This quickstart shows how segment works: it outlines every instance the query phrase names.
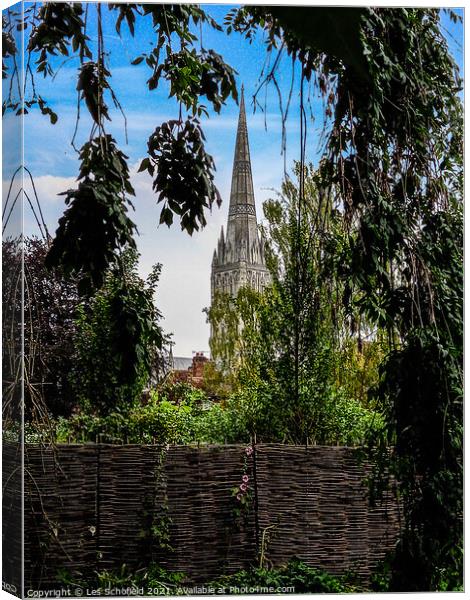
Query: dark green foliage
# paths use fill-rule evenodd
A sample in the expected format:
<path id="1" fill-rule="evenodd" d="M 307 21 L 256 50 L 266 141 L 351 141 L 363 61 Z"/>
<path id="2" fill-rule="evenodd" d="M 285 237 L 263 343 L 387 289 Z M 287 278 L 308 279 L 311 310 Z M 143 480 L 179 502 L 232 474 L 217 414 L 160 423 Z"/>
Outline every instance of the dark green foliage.
<path id="1" fill-rule="evenodd" d="M 103 99 L 104 91 L 110 89 L 107 79 L 111 74 L 102 63 L 96 63 L 92 61 L 88 61 L 81 66 L 77 83 L 77 89 L 80 93 L 80 97 L 85 100 L 88 109 L 94 121 L 98 125 L 102 123 L 104 119 L 110 120 L 108 109 Z"/>
<path id="2" fill-rule="evenodd" d="M 357 296 L 357 307 L 372 321 L 387 328 L 395 347 L 383 366 L 382 384 L 376 392 L 387 422 L 386 441 L 396 446 L 393 454 L 381 454 L 380 473 L 385 463 L 397 477 L 405 508 L 404 534 L 391 565 L 391 590 L 440 590 L 444 584 L 457 588 L 461 577 L 462 449 L 462 223 L 460 215 L 462 147 L 461 105 L 458 96 L 460 80 L 439 28 L 438 10 L 409 9 L 391 10 L 370 10 L 364 19 L 362 40 L 370 76 L 370 83 L 359 83 L 349 68 L 336 68 L 324 61 L 325 75 L 338 74 L 334 100 L 334 124 L 330 139 L 331 180 L 339 182 L 348 222 L 352 225 L 348 252 L 344 256 L 345 274 Z"/>
<path id="3" fill-rule="evenodd" d="M 2 79 L 6 79 L 8 76 L 7 67 L 5 63 L 5 59 L 16 54 L 17 50 L 14 38 L 11 32 L 8 27 L 9 25 L 7 18 L 2 14 Z"/>
<path id="4" fill-rule="evenodd" d="M 213 50 L 203 52 L 202 57 L 204 61 L 204 67 L 200 83 L 199 95 L 206 97 L 213 105 L 214 110 L 219 113 L 223 104 L 230 95 L 237 101 L 238 97 L 235 80 L 236 71 L 223 60 L 222 56 Z"/>
<path id="5" fill-rule="evenodd" d="M 270 593 L 278 593 L 281 588 L 288 589 L 293 593 L 351 593 L 363 591 L 345 577 L 335 577 L 325 572 L 308 566 L 298 559 L 293 559 L 286 565 L 271 569 L 255 568 L 219 578 L 213 581 L 197 584 L 197 588 L 210 590 L 210 594 L 226 594 L 269 593 L 268 588 L 273 588 Z M 133 571 L 125 565 L 112 571 L 99 571 L 93 580 L 84 580 L 73 576 L 68 571 L 61 571 L 58 576 L 62 584 L 70 588 L 95 589 L 118 589 L 131 588 L 143 590 L 144 595 L 156 595 L 148 590 L 159 590 L 159 595 L 188 595 L 196 585 L 185 573 L 168 571 L 156 564 Z"/>
<path id="6" fill-rule="evenodd" d="M 116 264 L 121 250 L 127 247 L 135 248 L 134 236 L 135 226 L 127 215 L 129 203 L 126 194 L 134 195 L 134 191 L 130 183 L 126 157 L 117 147 L 112 137 L 105 135 L 96 138 L 84 145 L 80 153 L 81 164 L 78 188 L 62 193 L 66 196 L 66 203 L 69 207 L 59 221 L 59 226 L 46 259 L 46 265 L 51 268 L 61 266 L 66 276 L 72 275 L 79 278 L 79 291 L 83 294 L 89 294 L 103 284 L 106 271 L 111 266 Z"/>
<path id="7" fill-rule="evenodd" d="M 108 7 L 110 11 L 118 11 L 118 17 L 116 21 L 116 31 L 121 37 L 121 30 L 122 22 L 125 20 L 132 36 L 134 36 L 135 30 L 134 28 L 136 20 L 136 13 L 139 14 L 138 9 L 138 5 L 134 3 L 129 3 L 108 3 Z"/>
<path id="8" fill-rule="evenodd" d="M 37 96 L 37 102 L 38 106 L 41 112 L 44 116 L 48 116 L 52 125 L 56 124 L 58 120 L 58 115 L 48 106 L 46 101 L 40 96 Z M 34 100 L 33 102 L 25 103 L 30 105 L 34 104 Z"/>
<path id="9" fill-rule="evenodd" d="M 200 115 L 204 112 L 207 114 L 205 107 L 197 105 L 199 96 L 206 96 L 213 105 L 215 111 L 220 112 L 222 106 L 230 95 L 236 100 L 238 96 L 234 77 L 235 71 L 223 61 L 222 57 L 213 50 L 198 52 L 194 49 L 184 48 L 180 51 L 172 54 L 163 62 L 156 67 L 154 73 L 148 83 L 150 89 L 157 89 L 161 75 L 170 82 L 170 97 L 175 96 L 185 107 Z M 144 57 L 138 57 L 132 64 L 139 64 Z"/>
<path id="10" fill-rule="evenodd" d="M 390 467 L 391 473 L 400 479 L 400 489 L 404 502 L 405 527 L 396 554 L 391 562 L 391 589 L 403 591 L 412 589 L 419 590 L 431 588 L 454 590 L 461 586 L 461 573 L 462 549 L 451 541 L 461 539 L 463 534 L 462 476 L 463 470 L 461 451 L 462 427 L 462 383 L 453 363 L 455 359 L 443 346 L 435 331 L 417 331 L 409 335 L 403 348 L 391 354 L 384 366 L 383 382 L 378 392 L 386 405 L 387 415 L 386 440 L 395 444 Z M 382 454 L 378 459 L 381 467 L 388 462 Z"/>
<path id="11" fill-rule="evenodd" d="M 231 593 L 239 594 L 256 593 L 256 588 L 275 588 L 271 593 L 276 593 L 276 588 L 290 588 L 291 593 L 301 594 L 324 593 L 348 593 L 361 591 L 343 577 L 339 578 L 328 574 L 323 571 L 308 566 L 298 559 L 292 559 L 287 565 L 270 569 L 258 567 L 247 571 L 241 571 L 232 575 L 222 577 L 208 584 L 216 589 L 225 588 L 229 592 L 230 588 L 236 588 Z"/>
<path id="12" fill-rule="evenodd" d="M 430 282 L 420 290 L 421 310 L 423 314 L 434 314 L 434 323 L 421 328 L 414 326 L 410 315 L 405 315 L 410 321 L 410 329 L 401 348 L 392 352 L 383 366 L 382 382 L 376 393 L 383 403 L 387 426 L 384 432 L 384 442 L 396 445 L 390 466 L 391 473 L 401 480 L 406 526 L 395 556 L 390 559 L 390 584 L 392 589 L 407 590 L 412 584 L 416 590 L 426 589 L 455 590 L 461 587 L 462 548 L 451 541 L 462 539 L 463 533 L 462 515 L 463 511 L 462 415 L 463 407 L 462 356 L 463 267 L 462 244 L 463 222 L 460 208 L 434 214 L 423 228 L 420 246 L 422 258 L 430 265 Z M 385 449 L 379 446 L 376 451 L 378 471 L 389 461 Z"/>
<path id="13" fill-rule="evenodd" d="M 70 375 L 76 396 L 82 406 L 93 414 L 106 415 L 114 410 L 120 412 L 135 401 L 140 401 L 144 387 L 149 383 L 153 370 L 157 369 L 164 338 L 159 325 L 160 315 L 153 302 L 160 266 L 156 266 L 146 282 L 137 275 L 137 253 L 128 251 L 120 260 L 120 264 L 107 273 L 102 288 L 88 302 L 84 302 L 78 311 L 77 332 L 74 340 L 75 352 L 74 366 Z"/>
<path id="14" fill-rule="evenodd" d="M 89 39 L 84 32 L 83 9 L 81 3 L 62 3 L 47 2 L 40 8 L 37 22 L 33 26 L 33 30 L 28 43 L 28 52 L 39 51 L 39 57 L 36 63 L 38 73 L 42 72 L 44 76 L 53 75 L 53 70 L 49 63 L 50 56 L 62 55 L 69 56 L 70 46 L 73 52 L 79 51 L 80 55 L 91 58 L 91 53 L 87 44 Z"/>
<path id="15" fill-rule="evenodd" d="M 153 188 L 157 194 L 157 202 L 164 202 L 159 221 L 169 226 L 173 223 L 173 214 L 180 216 L 181 228 L 190 234 L 207 224 L 203 209 L 212 207 L 213 203 L 221 205 L 221 197 L 213 182 L 215 169 L 212 157 L 205 152 L 204 143 L 204 136 L 197 119 L 193 118 L 184 122 L 173 120 L 158 126 L 147 142 L 149 158 L 143 159 L 139 171 L 147 170 L 154 177 Z"/>
<path id="16" fill-rule="evenodd" d="M 348 70 L 341 74 L 336 91 L 335 124 L 330 142 L 332 164 L 343 171 L 344 200 L 348 219 L 357 226 L 352 227 L 347 277 L 359 294 L 358 306 L 372 321 L 387 327 L 398 343 L 383 367 L 382 384 L 375 395 L 382 405 L 388 427 L 385 439 L 396 447 L 392 455 L 380 455 L 398 479 L 405 509 L 404 534 L 391 565 L 391 590 L 426 590 L 458 587 L 461 576 L 462 508 L 462 223 L 460 215 L 461 127 L 461 108 L 457 93 L 461 84 L 438 27 L 438 10 L 404 10 L 394 11 L 371 10 L 364 22 L 364 47 L 371 77 L 370 85 L 357 84 Z M 416 56 L 420 57 L 420 68 L 416 70 Z"/>
<path id="17" fill-rule="evenodd" d="M 157 351 L 162 351 L 164 339 L 161 329 L 157 325 L 161 315 L 155 307 L 154 296 L 160 272 L 161 266 L 157 264 L 145 287 L 133 271 L 130 278 L 124 270 L 113 293 L 110 305 L 110 329 L 115 332 L 114 343 L 112 348 L 113 354 L 121 357 L 120 368 L 118 374 L 118 385 L 131 384 L 139 375 L 141 368 L 150 375 L 155 363 Z"/>
<path id="18" fill-rule="evenodd" d="M 175 96 L 177 100 L 183 104 L 188 110 L 196 103 L 203 71 L 203 65 L 195 49 L 188 49 L 184 48 L 178 52 L 172 54 L 154 70 L 154 74 L 148 83 L 150 89 L 157 89 L 161 74 L 164 74 L 164 78 L 170 83 L 170 90 L 169 97 Z"/>

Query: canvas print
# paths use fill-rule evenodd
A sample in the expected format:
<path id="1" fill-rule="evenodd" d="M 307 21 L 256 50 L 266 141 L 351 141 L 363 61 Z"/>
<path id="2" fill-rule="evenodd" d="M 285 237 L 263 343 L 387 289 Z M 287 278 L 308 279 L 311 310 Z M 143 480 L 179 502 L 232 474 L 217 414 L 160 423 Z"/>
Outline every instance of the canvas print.
<path id="1" fill-rule="evenodd" d="M 100 2 L 24 2 L 3 9 L 3 261 L 3 589 L 20 598 L 73 597 L 463 591 L 463 81 L 463 9 Z"/>

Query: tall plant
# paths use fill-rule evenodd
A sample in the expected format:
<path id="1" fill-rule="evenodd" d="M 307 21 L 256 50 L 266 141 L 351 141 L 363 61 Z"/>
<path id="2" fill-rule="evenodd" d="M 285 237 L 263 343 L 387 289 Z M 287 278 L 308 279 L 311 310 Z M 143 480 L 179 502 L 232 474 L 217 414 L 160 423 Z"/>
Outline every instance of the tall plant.
<path id="1" fill-rule="evenodd" d="M 75 358 L 70 377 L 76 397 L 82 406 L 93 413 L 104 415 L 115 409 L 126 410 L 133 402 L 141 400 L 142 393 L 160 367 L 163 359 L 165 337 L 159 324 L 161 315 L 154 305 L 154 296 L 160 272 L 160 265 L 155 266 L 145 282 L 137 273 L 138 253 L 128 250 L 121 259 L 121 267 L 107 272 L 102 288 L 90 299 L 83 302 L 79 308 L 76 322 L 77 332 L 74 339 Z"/>
<path id="2" fill-rule="evenodd" d="M 264 208 L 267 224 L 264 232 L 267 243 L 267 263 L 272 276 L 272 288 L 270 292 L 270 328 L 275 341 L 272 351 L 279 388 L 282 392 L 282 402 L 288 409 L 289 428 L 294 441 L 303 442 L 321 431 L 322 405 L 330 394 L 333 369 L 334 337 L 331 306 L 334 284 L 323 276 L 325 245 L 334 220 L 330 199 L 322 193 L 317 176 L 312 167 L 307 167 L 297 164 L 295 168 L 298 184 L 289 179 L 285 180 L 278 198 L 265 203 Z"/>

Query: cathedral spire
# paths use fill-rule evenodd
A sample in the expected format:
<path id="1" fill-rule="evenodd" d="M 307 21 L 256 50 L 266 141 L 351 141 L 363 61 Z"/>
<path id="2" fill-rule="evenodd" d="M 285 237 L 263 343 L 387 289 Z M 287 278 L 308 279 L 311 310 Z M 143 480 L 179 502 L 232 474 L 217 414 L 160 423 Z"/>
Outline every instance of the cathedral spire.
<path id="1" fill-rule="evenodd" d="M 244 94 L 244 89 L 242 85 L 238 123 L 235 146 L 228 220 L 226 238 L 227 243 L 239 254 L 239 259 L 246 260 L 246 253 L 258 237 L 256 215 L 255 201 L 250 156 Z"/>
<path id="2" fill-rule="evenodd" d="M 258 291 L 262 291 L 271 278 L 265 264 L 263 243 L 258 232 L 248 136 L 247 121 L 245 107 L 244 90 L 242 85 L 241 91 L 238 124 L 235 145 L 230 199 L 226 232 L 222 230 L 212 264 L 211 285 L 212 299 L 217 292 L 226 292 L 235 298 L 239 289 L 247 286 Z"/>

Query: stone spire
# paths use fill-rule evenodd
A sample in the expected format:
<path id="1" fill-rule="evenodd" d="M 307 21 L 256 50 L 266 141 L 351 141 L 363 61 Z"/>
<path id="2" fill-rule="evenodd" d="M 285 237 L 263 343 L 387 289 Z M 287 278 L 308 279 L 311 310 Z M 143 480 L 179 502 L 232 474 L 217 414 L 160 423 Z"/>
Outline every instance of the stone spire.
<path id="1" fill-rule="evenodd" d="M 236 243 L 245 237 L 248 247 L 251 233 L 257 232 L 256 221 L 256 214 L 248 136 L 243 86 L 242 85 L 239 116 L 234 156 L 227 233 L 227 240 Z"/>
<path id="2" fill-rule="evenodd" d="M 248 286 L 261 291 L 269 280 L 269 273 L 266 269 L 264 255 L 264 247 L 258 231 L 249 147 L 247 121 L 245 109 L 244 90 L 242 85 L 239 115 L 235 147 L 229 208 L 226 235 L 222 229 L 212 263 L 212 298 L 218 290 L 236 296 L 240 287 Z"/>

